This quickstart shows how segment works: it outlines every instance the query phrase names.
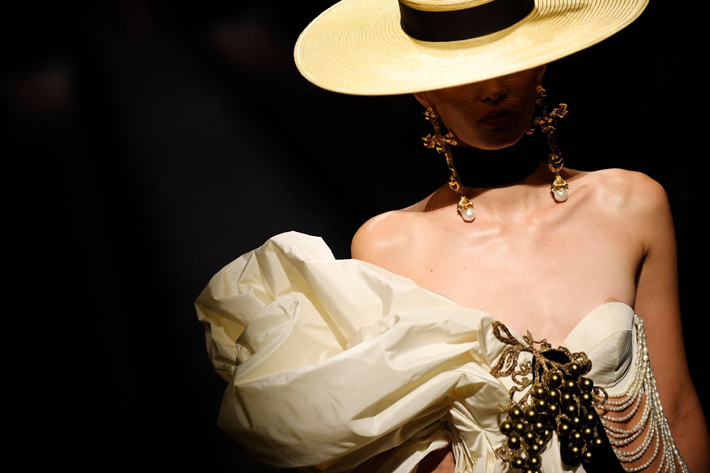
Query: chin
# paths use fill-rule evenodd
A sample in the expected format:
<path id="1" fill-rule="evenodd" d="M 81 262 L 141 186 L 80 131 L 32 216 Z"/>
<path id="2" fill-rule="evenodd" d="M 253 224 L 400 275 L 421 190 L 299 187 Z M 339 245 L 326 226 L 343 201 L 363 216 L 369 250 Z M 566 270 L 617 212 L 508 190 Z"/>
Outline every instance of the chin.
<path id="1" fill-rule="evenodd" d="M 473 142 L 463 141 L 469 146 L 483 150 L 491 151 L 498 150 L 510 147 L 519 142 L 524 134 L 516 134 L 513 136 L 489 136 L 485 139 L 471 140 Z"/>
<path id="2" fill-rule="evenodd" d="M 506 148 L 518 143 L 527 132 L 529 127 L 521 125 L 521 120 L 515 120 L 512 124 L 498 128 L 488 129 L 483 128 L 479 125 L 471 127 L 468 132 L 461 136 L 454 132 L 461 142 L 471 147 L 483 150 L 497 150 Z"/>

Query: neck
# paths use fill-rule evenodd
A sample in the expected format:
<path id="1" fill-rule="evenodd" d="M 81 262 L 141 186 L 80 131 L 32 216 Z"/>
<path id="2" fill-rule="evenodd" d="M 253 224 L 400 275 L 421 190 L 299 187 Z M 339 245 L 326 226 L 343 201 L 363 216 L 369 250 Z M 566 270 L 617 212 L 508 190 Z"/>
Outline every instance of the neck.
<path id="1" fill-rule="evenodd" d="M 545 158 L 545 154 L 541 154 L 539 148 L 532 149 L 525 143 L 519 143 L 513 146 L 498 150 L 490 151 L 467 147 L 451 147 L 455 166 L 464 187 L 483 188 L 503 187 L 514 184 L 533 174 L 539 167 L 541 158 Z"/>

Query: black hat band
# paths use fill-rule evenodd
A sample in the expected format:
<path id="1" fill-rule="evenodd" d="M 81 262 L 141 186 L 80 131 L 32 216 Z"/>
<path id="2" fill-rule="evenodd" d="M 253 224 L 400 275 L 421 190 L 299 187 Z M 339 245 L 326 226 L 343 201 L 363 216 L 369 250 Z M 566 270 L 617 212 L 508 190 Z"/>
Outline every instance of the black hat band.
<path id="1" fill-rule="evenodd" d="M 480 5 L 460 10 L 444 11 L 427 11 L 417 10 L 406 5 L 400 0 L 399 5 L 401 17 L 400 24 L 405 33 L 416 40 L 435 42 L 456 41 L 474 38 L 490 34 L 508 28 L 524 18 L 532 11 L 535 5 L 535 0 L 496 0 Z"/>

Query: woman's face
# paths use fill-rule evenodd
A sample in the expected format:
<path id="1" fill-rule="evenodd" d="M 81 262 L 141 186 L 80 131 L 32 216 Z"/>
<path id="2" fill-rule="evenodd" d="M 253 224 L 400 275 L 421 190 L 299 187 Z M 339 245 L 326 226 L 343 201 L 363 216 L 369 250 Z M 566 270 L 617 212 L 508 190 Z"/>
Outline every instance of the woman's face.
<path id="1" fill-rule="evenodd" d="M 530 127 L 535 105 L 535 92 L 544 75 L 545 65 L 540 67 L 480 82 L 415 94 L 416 98 L 426 107 L 433 107 L 439 114 L 447 129 L 455 134 L 460 145 L 467 145 L 481 149 L 492 150 L 504 148 L 515 144 Z"/>

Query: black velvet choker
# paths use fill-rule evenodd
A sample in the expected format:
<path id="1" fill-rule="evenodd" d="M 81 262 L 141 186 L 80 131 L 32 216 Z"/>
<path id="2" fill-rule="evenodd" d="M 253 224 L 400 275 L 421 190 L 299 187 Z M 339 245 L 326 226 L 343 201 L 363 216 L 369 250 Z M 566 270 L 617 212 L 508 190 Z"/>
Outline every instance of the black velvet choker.
<path id="1" fill-rule="evenodd" d="M 521 181 L 535 172 L 540 163 L 540 152 L 539 148 L 532 150 L 527 146 L 520 144 L 499 150 L 490 151 L 467 147 L 451 147 L 455 167 L 461 179 L 461 183 L 466 187 L 485 188 L 506 186 Z"/>

